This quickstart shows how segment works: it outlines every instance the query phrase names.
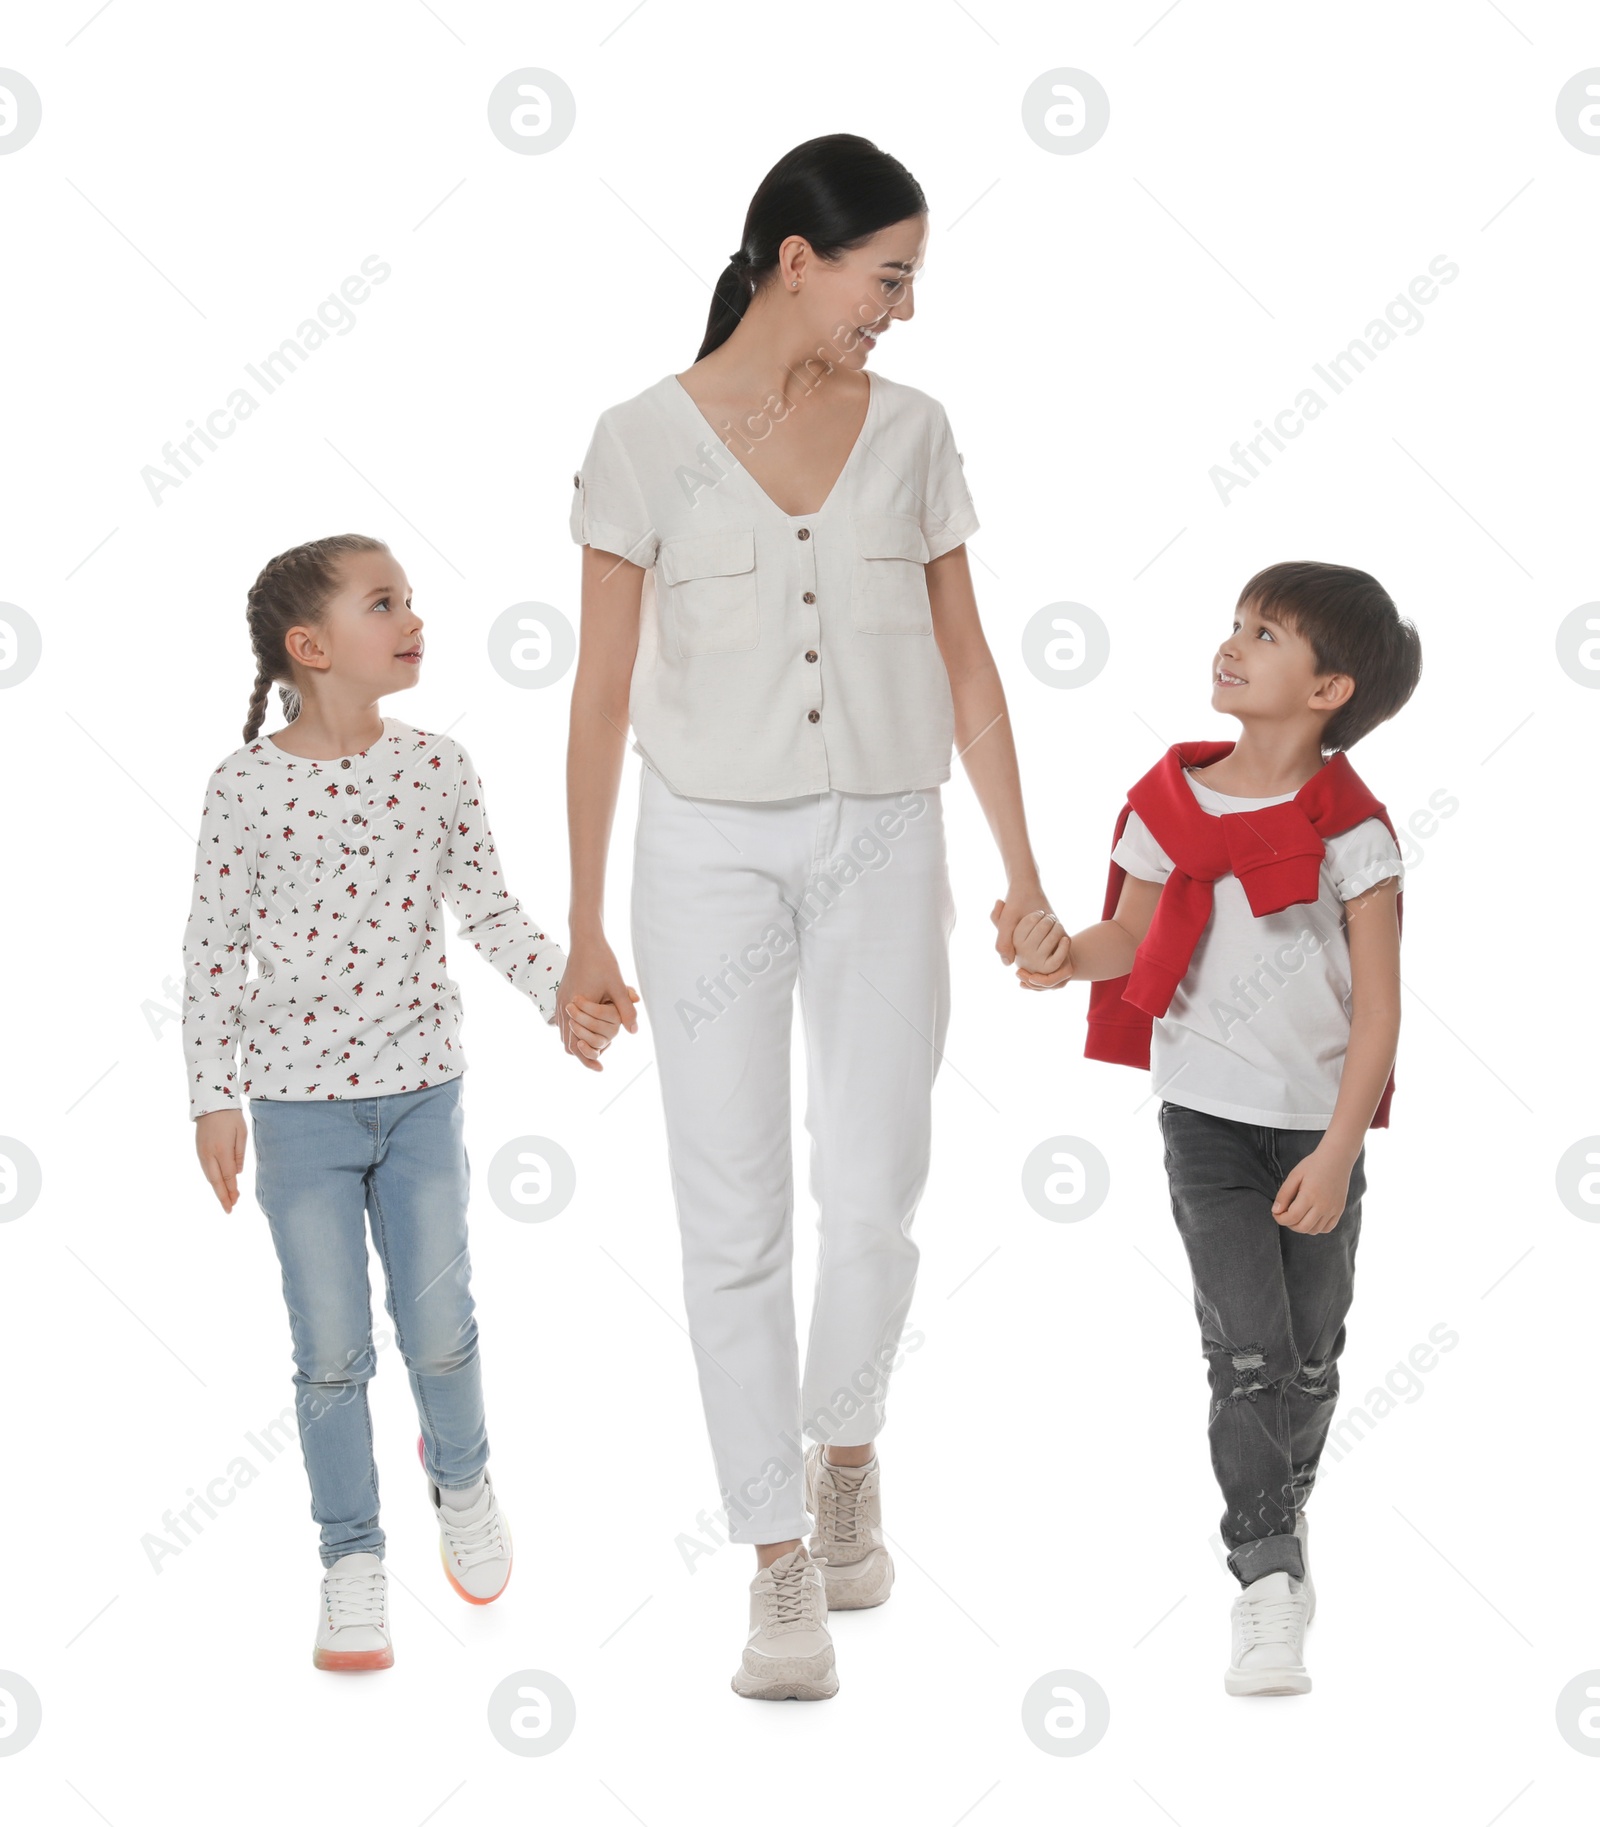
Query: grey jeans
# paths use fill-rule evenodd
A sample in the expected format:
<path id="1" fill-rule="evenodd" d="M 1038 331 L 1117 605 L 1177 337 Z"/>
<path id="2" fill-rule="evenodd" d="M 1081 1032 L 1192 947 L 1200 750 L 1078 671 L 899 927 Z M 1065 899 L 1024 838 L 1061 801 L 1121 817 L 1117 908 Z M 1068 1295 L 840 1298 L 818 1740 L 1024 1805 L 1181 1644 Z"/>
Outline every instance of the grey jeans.
<path id="1" fill-rule="evenodd" d="M 1213 1468 L 1226 1504 L 1220 1525 L 1230 1568 L 1243 1586 L 1280 1568 L 1299 1579 L 1305 1571 L 1293 1521 L 1312 1489 L 1339 1389 L 1337 1360 L 1344 1346 L 1365 1182 L 1365 1146 L 1352 1166 L 1345 1209 L 1333 1230 L 1309 1236 L 1280 1226 L 1270 1210 L 1285 1176 L 1317 1147 L 1325 1131 L 1256 1126 L 1163 1101 L 1158 1111 L 1174 1216 L 1188 1256 L 1210 1385 L 1209 1438 Z"/>

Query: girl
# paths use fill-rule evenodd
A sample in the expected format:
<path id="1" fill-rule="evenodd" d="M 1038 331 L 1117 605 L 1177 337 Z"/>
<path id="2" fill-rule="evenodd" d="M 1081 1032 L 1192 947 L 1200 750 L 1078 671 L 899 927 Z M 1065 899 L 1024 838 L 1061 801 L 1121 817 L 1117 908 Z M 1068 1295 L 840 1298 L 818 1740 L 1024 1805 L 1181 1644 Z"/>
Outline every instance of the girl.
<path id="1" fill-rule="evenodd" d="M 246 1149 L 241 1099 L 249 1098 L 257 1157 L 256 1194 L 278 1250 L 293 1345 L 297 1418 L 325 1571 L 313 1663 L 327 1670 L 387 1669 L 393 1662 L 367 1388 L 374 1368 L 364 1223 L 370 1223 L 421 1426 L 420 1447 L 449 1583 L 470 1604 L 492 1602 L 510 1578 L 513 1540 L 490 1479 L 466 1228 L 469 1174 L 463 1134 L 460 994 L 446 971 L 441 893 L 478 951 L 553 1022 L 565 957 L 503 884 L 477 773 L 461 743 L 378 714 L 378 700 L 417 683 L 424 645 L 406 574 L 381 540 L 349 534 L 306 543 L 269 561 L 249 593 L 247 618 L 258 669 L 241 747 L 213 772 L 204 801 L 185 951 L 184 1043 L 199 1160 L 225 1211 L 233 1210 Z M 615 1007 L 569 996 L 565 1047 L 594 1071 L 619 1024 Z M 272 682 L 281 682 L 287 729 L 259 737 Z"/>
<path id="2" fill-rule="evenodd" d="M 824 1698 L 838 1689 L 828 1611 L 881 1605 L 891 1588 L 874 1443 L 920 1255 L 909 1231 L 928 1174 L 932 1091 L 949 1015 L 947 941 L 954 922 L 940 800 L 955 738 L 1001 853 L 1008 883 L 992 914 L 1004 963 L 1018 919 L 1048 904 L 1030 848 L 1002 685 L 979 622 L 963 544 L 978 525 L 944 409 L 926 393 L 867 372 L 868 357 L 893 324 L 909 322 L 929 231 L 924 193 L 903 166 L 862 138 L 833 134 L 796 147 L 765 176 L 719 284 L 697 362 L 601 414 L 576 484 L 570 527 L 583 552 L 582 636 L 568 741 L 573 946 L 559 997 L 606 999 L 636 1023 L 601 917 L 606 848 L 630 716 L 642 761 L 631 938 L 657 1050 L 685 1275 L 685 1298 L 711 1445 L 731 1537 L 755 1547 L 749 1634 L 732 1686 L 750 1698 Z M 821 1249 L 804 1377 L 799 1376 L 792 1282 L 789 1047 L 797 982 L 808 1046 L 812 1189 L 821 1209 Z"/>

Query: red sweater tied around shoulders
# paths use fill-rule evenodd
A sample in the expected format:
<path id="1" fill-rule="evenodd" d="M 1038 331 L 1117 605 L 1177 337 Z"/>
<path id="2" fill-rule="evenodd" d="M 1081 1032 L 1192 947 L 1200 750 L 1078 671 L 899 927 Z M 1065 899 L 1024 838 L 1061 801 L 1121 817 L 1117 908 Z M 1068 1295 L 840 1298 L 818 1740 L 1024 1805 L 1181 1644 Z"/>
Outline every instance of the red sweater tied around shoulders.
<path id="1" fill-rule="evenodd" d="M 1385 808 L 1366 787 L 1343 752 L 1335 754 L 1287 802 L 1218 816 L 1199 806 L 1183 768 L 1203 768 L 1233 752 L 1233 742 L 1177 742 L 1129 791 L 1114 828 L 1113 849 L 1133 810 L 1175 865 L 1163 887 L 1152 922 L 1128 976 L 1091 983 L 1085 1057 L 1148 1069 L 1154 1018 L 1165 1015 L 1213 909 L 1213 882 L 1229 872 L 1237 876 L 1256 917 L 1318 899 L 1326 841 L 1373 816 L 1399 841 Z M 1126 871 L 1112 859 L 1102 919 L 1114 917 Z M 1387 1127 L 1395 1082 L 1393 1068 L 1369 1127 Z M 1397 923 L 1403 919 L 1403 890 L 1396 897 Z"/>

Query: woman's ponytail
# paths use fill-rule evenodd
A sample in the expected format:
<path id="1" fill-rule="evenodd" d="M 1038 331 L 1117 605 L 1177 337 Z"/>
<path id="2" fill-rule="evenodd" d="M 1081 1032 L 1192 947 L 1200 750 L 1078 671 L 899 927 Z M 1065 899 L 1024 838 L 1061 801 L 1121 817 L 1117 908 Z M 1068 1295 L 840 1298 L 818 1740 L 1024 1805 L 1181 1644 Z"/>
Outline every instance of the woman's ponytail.
<path id="1" fill-rule="evenodd" d="M 820 258 L 832 259 L 893 224 L 927 212 L 922 189 L 903 165 L 863 137 L 836 133 L 812 139 L 790 150 L 764 177 L 749 206 L 740 247 L 731 257 L 715 285 L 705 333 L 696 360 L 704 358 L 732 335 L 753 296 L 776 266 L 782 240 L 800 234 Z"/>
<path id="2" fill-rule="evenodd" d="M 751 261 L 741 247 L 730 259 L 715 287 L 705 335 L 697 360 L 728 339 L 743 316 L 755 289 L 750 275 Z"/>

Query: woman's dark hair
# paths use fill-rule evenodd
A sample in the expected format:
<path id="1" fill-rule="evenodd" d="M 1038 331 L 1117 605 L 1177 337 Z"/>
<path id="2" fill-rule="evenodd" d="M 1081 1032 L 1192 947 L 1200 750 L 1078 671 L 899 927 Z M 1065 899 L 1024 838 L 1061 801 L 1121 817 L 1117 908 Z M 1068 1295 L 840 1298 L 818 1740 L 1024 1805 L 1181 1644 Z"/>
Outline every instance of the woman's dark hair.
<path id="1" fill-rule="evenodd" d="M 261 729 L 271 684 L 278 681 L 286 721 L 293 722 L 300 713 L 300 696 L 292 681 L 292 670 L 283 641 L 293 626 L 320 624 L 329 599 L 339 586 L 339 560 L 351 553 L 389 550 L 384 541 L 367 536 L 351 534 L 321 538 L 275 556 L 264 566 L 247 595 L 247 621 L 257 672 L 243 734 L 246 743 L 253 742 Z"/>
<path id="2" fill-rule="evenodd" d="M 901 163 L 861 136 L 839 133 L 812 138 L 787 152 L 763 178 L 750 203 L 740 244 L 717 282 L 698 361 L 725 342 L 740 321 L 758 285 L 776 267 L 780 243 L 789 235 L 802 235 L 821 258 L 832 259 L 866 241 L 886 227 L 927 211 L 923 189 Z"/>
<path id="3" fill-rule="evenodd" d="M 1421 672 L 1420 640 L 1413 624 L 1401 617 L 1387 591 L 1369 574 L 1354 568 L 1309 561 L 1290 561 L 1270 566 L 1249 579 L 1237 603 L 1281 619 L 1311 644 L 1317 673 L 1347 673 L 1355 682 L 1354 694 L 1331 716 L 1320 740 L 1324 751 L 1345 751 L 1404 706 L 1416 688 Z"/>

